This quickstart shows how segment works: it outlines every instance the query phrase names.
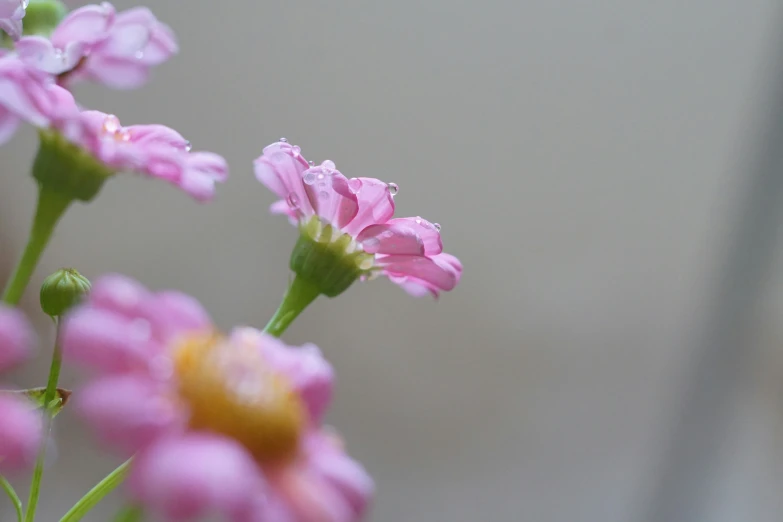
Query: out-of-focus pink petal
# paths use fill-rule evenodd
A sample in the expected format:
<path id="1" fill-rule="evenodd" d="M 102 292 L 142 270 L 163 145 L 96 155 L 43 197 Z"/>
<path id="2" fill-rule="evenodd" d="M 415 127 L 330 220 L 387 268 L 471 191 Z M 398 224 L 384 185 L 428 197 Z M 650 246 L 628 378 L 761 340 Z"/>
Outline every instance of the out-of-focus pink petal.
<path id="1" fill-rule="evenodd" d="M 140 55 L 150 39 L 151 34 L 149 28 L 141 25 L 115 25 L 112 29 L 109 35 L 94 51 L 106 57 L 113 57 L 138 60 Z"/>
<path id="2" fill-rule="evenodd" d="M 109 274 L 99 277 L 92 286 L 89 296 L 89 303 L 96 308 L 104 309 L 118 313 L 128 318 L 137 317 L 142 313 L 142 306 L 152 295 L 144 286 L 132 278 L 118 274 Z"/>
<path id="3" fill-rule="evenodd" d="M 149 30 L 150 36 L 138 59 L 148 65 L 158 65 L 166 61 L 178 52 L 178 46 L 173 32 L 169 26 L 158 21 L 151 11 L 143 6 L 129 9 L 118 14 L 117 19 L 117 25 L 140 25 L 144 26 Z"/>
<path id="4" fill-rule="evenodd" d="M 43 433 L 43 425 L 41 413 L 36 410 L 31 402 L 21 398 L 0 395 L 0 473 L 5 474 L 21 471 L 32 467 L 41 444 Z"/>
<path id="5" fill-rule="evenodd" d="M 278 339 L 253 328 L 237 328 L 232 333 L 232 341 L 242 344 L 246 344 L 254 346 L 260 351 L 267 362 L 277 371 L 282 373 L 289 379 L 295 390 L 307 407 L 312 423 L 316 425 L 320 423 L 331 400 L 333 392 L 334 372 L 332 367 L 323 356 L 319 348 L 313 344 L 306 344 L 300 347 L 290 347 Z"/>
<path id="6" fill-rule="evenodd" d="M 137 88 L 147 82 L 150 72 L 148 67 L 144 64 L 137 60 L 120 59 L 108 56 L 94 55 L 87 61 L 83 67 L 83 72 L 92 79 L 109 87 L 122 90 L 132 89 Z"/>
<path id="7" fill-rule="evenodd" d="M 119 373 L 133 371 L 146 371 L 163 348 L 152 338 L 152 330 L 149 321 L 142 319 L 130 319 L 111 311 L 85 306 L 77 309 L 67 317 L 63 325 L 61 336 L 64 359 L 108 373 Z"/>
<path id="8" fill-rule="evenodd" d="M 55 47 L 63 49 L 70 43 L 76 41 L 91 44 L 105 38 L 108 30 L 114 22 L 115 10 L 111 4 L 104 2 L 99 5 L 88 5 L 73 11 L 61 21 L 51 35 L 51 40 Z"/>
<path id="9" fill-rule="evenodd" d="M 397 276 L 396 282 L 406 281 L 398 278 L 403 277 L 436 290 L 443 291 L 451 291 L 459 281 L 461 274 L 461 265 L 452 255 L 442 253 L 432 257 L 410 256 L 398 255 L 378 256 L 375 263 L 382 267 L 385 273 L 391 276 Z"/>
<path id="10" fill-rule="evenodd" d="M 74 68 L 82 57 L 85 49 L 80 41 L 68 45 L 63 49 L 56 49 L 48 38 L 40 36 L 25 36 L 15 43 L 15 50 L 21 60 L 41 70 L 54 75 L 59 75 Z"/>
<path id="11" fill-rule="evenodd" d="M 234 522 L 267 522 L 267 518 L 263 517 L 263 499 L 265 495 L 265 482 L 250 454 L 240 445 L 231 440 L 207 434 L 190 434 L 177 438 L 167 438 L 151 446 L 136 456 L 128 482 L 132 494 L 135 498 L 153 511 L 162 514 L 166 520 L 183 521 L 210 515 L 221 515 Z"/>
<path id="12" fill-rule="evenodd" d="M 302 175 L 310 167 L 298 148 L 293 146 L 286 142 L 277 142 L 264 148 L 263 154 L 254 163 L 256 177 L 283 200 L 292 202 L 305 217 L 310 217 L 315 213 L 306 193 L 302 179 Z"/>
<path id="13" fill-rule="evenodd" d="M 343 227 L 343 231 L 354 236 L 367 227 L 374 224 L 385 223 L 393 216 L 395 207 L 393 198 L 387 184 L 374 178 L 352 178 L 349 182 L 356 193 L 359 208 L 357 214 L 347 226 Z"/>
<path id="14" fill-rule="evenodd" d="M 186 420 L 186 413 L 164 393 L 168 391 L 162 385 L 143 376 L 131 375 L 121 375 L 102 378 L 92 382 L 74 397 L 78 411 L 96 432 L 100 440 L 107 446 L 126 454 L 132 454 L 167 433 L 183 427 Z"/>
<path id="15" fill-rule="evenodd" d="M 0 18 L 21 19 L 24 15 L 24 5 L 23 0 L 0 0 Z M 19 16 L 19 12 L 21 9 L 21 16 Z"/>
<path id="16" fill-rule="evenodd" d="M 0 304 L 0 372 L 4 371 L 24 361 L 30 356 L 35 337 L 32 328 L 23 313 L 17 309 L 8 307 Z"/>
<path id="17" fill-rule="evenodd" d="M 141 144 L 158 144 L 185 150 L 189 146 L 189 142 L 180 133 L 175 130 L 163 125 L 153 124 L 148 125 L 135 125 L 127 127 L 131 140 L 136 143 Z"/>
<path id="18" fill-rule="evenodd" d="M 156 293 L 146 302 L 141 314 L 151 324 L 155 338 L 165 342 L 184 333 L 209 331 L 213 328 L 209 315 L 196 299 L 186 294 L 176 291 L 170 290 Z"/>
<path id="19" fill-rule="evenodd" d="M 0 30 L 6 32 L 12 40 L 17 40 L 21 37 L 22 33 L 23 25 L 21 20 L 15 20 L 7 18 L 0 18 Z"/>
<path id="20" fill-rule="evenodd" d="M 54 96 L 48 83 L 48 76 L 43 72 L 25 64 L 16 57 L 10 55 L 0 58 L 0 104 L 18 117 L 40 127 L 48 126 L 54 110 Z"/>
<path id="21" fill-rule="evenodd" d="M 228 176 L 228 165 L 226 161 L 222 156 L 208 152 L 192 152 L 185 157 L 186 168 L 207 176 L 216 181 L 223 182 L 227 180 Z"/>

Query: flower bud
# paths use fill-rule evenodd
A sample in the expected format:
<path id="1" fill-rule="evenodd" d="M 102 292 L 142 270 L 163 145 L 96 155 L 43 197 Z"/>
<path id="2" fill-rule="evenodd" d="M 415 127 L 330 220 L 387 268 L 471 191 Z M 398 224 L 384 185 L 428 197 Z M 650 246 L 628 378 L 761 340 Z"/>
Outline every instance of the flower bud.
<path id="1" fill-rule="evenodd" d="M 66 15 L 68 10 L 66 6 L 60 0 L 30 0 L 23 21 L 23 35 L 30 35 L 49 36 Z"/>
<path id="2" fill-rule="evenodd" d="M 42 310 L 48 315 L 52 317 L 58 317 L 62 316 L 71 308 L 81 302 L 85 295 L 89 293 L 91 286 L 90 281 L 73 269 L 60 269 L 45 279 L 40 292 L 40 302 Z"/>

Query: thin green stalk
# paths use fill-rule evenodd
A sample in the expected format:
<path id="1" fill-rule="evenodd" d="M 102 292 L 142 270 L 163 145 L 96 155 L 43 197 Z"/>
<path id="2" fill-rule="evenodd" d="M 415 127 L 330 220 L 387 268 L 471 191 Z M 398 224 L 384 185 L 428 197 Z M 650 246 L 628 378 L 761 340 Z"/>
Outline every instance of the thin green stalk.
<path id="1" fill-rule="evenodd" d="M 12 502 L 14 506 L 15 510 L 17 514 L 17 522 L 23 522 L 23 508 L 21 500 L 17 494 L 13 487 L 4 477 L 0 476 L 0 485 L 6 493 Z"/>
<path id="2" fill-rule="evenodd" d="M 138 505 L 127 505 L 120 509 L 120 511 L 116 514 L 114 518 L 114 522 L 139 522 L 143 519 L 144 513 L 143 508 Z"/>
<path id="3" fill-rule="evenodd" d="M 298 276 L 296 276 L 290 285 L 279 307 L 264 329 L 264 332 L 276 337 L 280 337 L 301 312 L 321 294 L 319 288 L 308 281 Z"/>
<path id="4" fill-rule="evenodd" d="M 25 517 L 25 522 L 33 522 L 34 520 L 40 493 L 40 487 L 46 455 L 46 449 L 53 422 L 53 416 L 50 410 L 50 405 L 55 398 L 57 393 L 57 386 L 59 378 L 62 360 L 62 352 L 59 343 L 59 339 L 60 329 L 58 320 L 56 337 L 47 384 L 44 395 L 44 414 L 46 418 L 46 424 L 43 441 L 39 450 L 32 478 Z"/>
<path id="5" fill-rule="evenodd" d="M 113 471 L 102 480 L 77 502 L 60 520 L 60 522 L 78 522 L 108 494 L 121 484 L 127 475 L 132 459 L 129 459 Z"/>
<path id="6" fill-rule="evenodd" d="M 2 296 L 2 301 L 11 305 L 16 305 L 22 297 L 41 256 L 49 241 L 58 221 L 66 211 L 72 200 L 65 198 L 61 194 L 41 188 L 39 191 L 37 207 L 27 245 L 11 277 L 6 286 Z"/>

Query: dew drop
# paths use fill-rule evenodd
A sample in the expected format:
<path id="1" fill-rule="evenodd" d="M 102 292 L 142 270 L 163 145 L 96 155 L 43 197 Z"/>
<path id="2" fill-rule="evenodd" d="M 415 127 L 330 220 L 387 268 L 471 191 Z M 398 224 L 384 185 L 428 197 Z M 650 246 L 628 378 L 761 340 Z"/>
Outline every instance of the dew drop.
<path id="1" fill-rule="evenodd" d="M 325 200 L 329 198 L 329 193 L 326 191 L 323 191 L 319 192 L 319 197 L 323 200 Z"/>
<path id="2" fill-rule="evenodd" d="M 115 134 L 121 127 L 119 119 L 114 115 L 107 115 L 103 122 L 102 129 L 104 133 L 111 134 Z"/>
<path id="3" fill-rule="evenodd" d="M 399 186 L 395 183 L 388 183 L 387 185 L 392 196 L 396 196 L 398 194 L 399 190 Z"/>
<path id="4" fill-rule="evenodd" d="M 313 167 L 315 164 L 315 162 L 311 160 L 309 162 L 308 160 L 308 164 L 311 166 L 309 167 Z"/>
<path id="5" fill-rule="evenodd" d="M 360 192 L 362 186 L 362 182 L 360 179 L 356 178 L 351 178 L 348 182 L 348 186 L 351 193 L 356 194 Z"/>
<path id="6" fill-rule="evenodd" d="M 283 143 L 287 143 L 288 139 L 284 137 L 280 137 L 279 140 L 279 141 Z"/>
<path id="7" fill-rule="evenodd" d="M 380 240 L 374 237 L 371 237 L 362 242 L 362 246 L 364 250 L 368 253 L 374 254 L 378 252 L 380 248 Z"/>
<path id="8" fill-rule="evenodd" d="M 119 141 L 127 142 L 130 141 L 131 137 L 130 132 L 126 129 L 120 129 L 119 131 L 115 133 L 115 139 Z"/>
<path id="9" fill-rule="evenodd" d="M 330 160 L 326 160 L 322 162 L 321 166 L 326 169 L 333 170 L 337 167 L 336 166 L 334 162 Z"/>
<path id="10" fill-rule="evenodd" d="M 440 231 L 442 227 L 441 226 L 439 223 L 434 223 L 433 225 L 437 231 Z"/>
<path id="11" fill-rule="evenodd" d="M 23 9 L 27 9 L 28 5 L 29 7 L 29 1 L 31 0 L 22 0 L 21 5 Z"/>
<path id="12" fill-rule="evenodd" d="M 303 178 L 303 182 L 308 185 L 312 185 L 315 183 L 316 179 L 316 174 L 313 172 L 308 170 L 304 173 Z"/>
<path id="13" fill-rule="evenodd" d="M 294 157 L 298 157 L 301 153 L 301 149 L 300 147 L 295 145 L 291 149 L 294 156 Z"/>
<path id="14" fill-rule="evenodd" d="M 294 210 L 298 208 L 298 205 L 299 201 L 297 196 L 295 193 L 291 192 L 286 199 L 286 201 L 290 208 Z"/>
<path id="15" fill-rule="evenodd" d="M 192 146 L 191 142 L 186 140 L 184 147 L 184 149 L 186 152 L 190 152 L 192 150 Z"/>
<path id="16" fill-rule="evenodd" d="M 415 219 L 416 224 L 422 224 L 423 221 L 421 217 L 419 216 L 418 215 Z"/>

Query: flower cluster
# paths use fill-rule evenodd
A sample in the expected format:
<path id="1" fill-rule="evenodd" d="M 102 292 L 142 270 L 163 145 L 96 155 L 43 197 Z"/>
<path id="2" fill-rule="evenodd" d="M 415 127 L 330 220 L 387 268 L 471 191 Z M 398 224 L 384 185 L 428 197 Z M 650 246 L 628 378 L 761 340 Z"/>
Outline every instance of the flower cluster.
<path id="1" fill-rule="evenodd" d="M 282 139 L 264 148 L 254 164 L 256 178 L 278 197 L 270 212 L 287 216 L 299 231 L 289 262 L 293 275 L 277 312 L 262 330 L 245 325 L 223 333 L 194 298 L 177 291 L 153 291 L 123 275 L 104 275 L 93 285 L 74 269 L 62 269 L 46 279 L 40 291 L 41 308 L 58 326 L 46 388 L 0 391 L 0 474 L 34 469 L 26 512 L 8 480 L 0 483 L 14 501 L 20 521 L 34 521 L 47 442 L 52 421 L 70 393 L 57 388 L 61 362 L 88 370 L 89 378 L 73 395 L 77 410 L 105 449 L 129 459 L 76 504 L 63 520 L 76 521 L 116 485 L 125 481 L 128 503 L 123 520 L 140 520 L 145 513 L 176 522 L 216 515 L 235 522 L 357 522 L 364 517 L 374 492 L 374 483 L 363 467 L 349 456 L 336 432 L 323 423 L 332 398 L 336 372 L 316 345 L 290 346 L 279 339 L 296 317 L 319 296 L 336 297 L 357 281 L 367 281 L 383 275 L 415 296 L 440 294 L 455 289 L 463 269 L 456 257 L 444 252 L 439 225 L 418 217 L 394 218 L 397 185 L 368 177 L 346 178 L 329 159 L 317 165 L 304 159 L 300 148 Z M 179 132 L 160 124 L 123 126 L 115 115 L 81 107 L 69 89 L 75 82 L 88 80 L 116 89 L 136 88 L 149 81 L 151 70 L 179 52 L 174 32 L 144 7 L 118 12 L 107 2 L 70 11 L 58 0 L 0 0 L 0 23 L 8 49 L 0 53 L 0 146 L 10 140 L 21 123 L 37 128 L 40 146 L 31 170 L 39 192 L 29 241 L 11 278 L 5 283 L 0 310 L 0 372 L 28 356 L 34 335 L 24 316 L 16 308 L 60 219 L 72 202 L 91 202 L 106 181 L 120 171 L 170 183 L 197 201 L 212 201 L 218 184 L 228 180 L 228 163 L 217 153 L 195 151 Z"/>

